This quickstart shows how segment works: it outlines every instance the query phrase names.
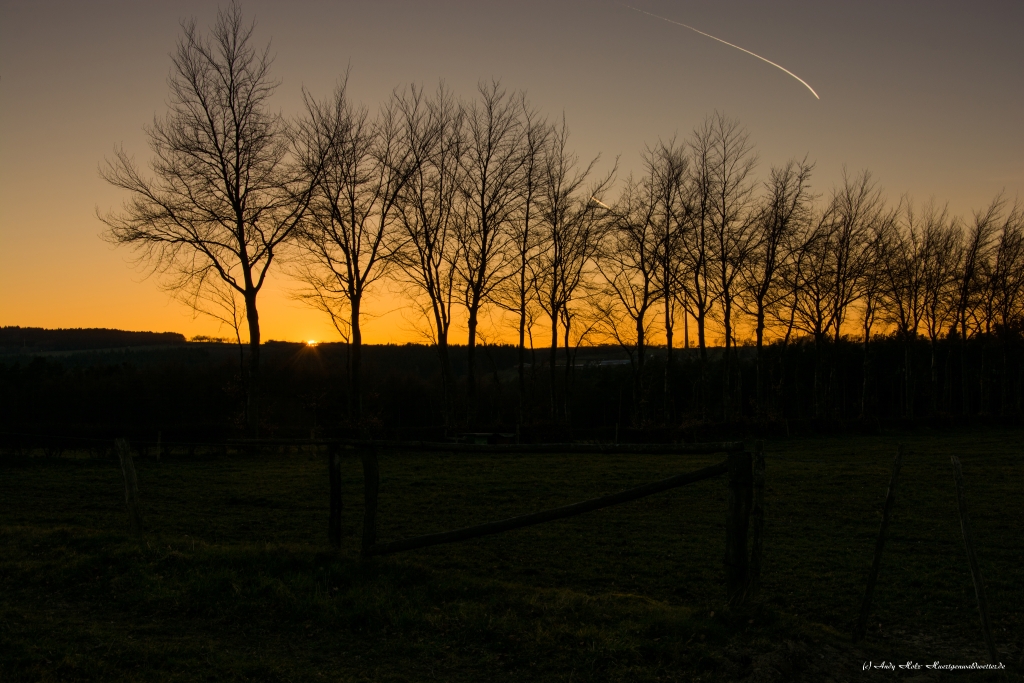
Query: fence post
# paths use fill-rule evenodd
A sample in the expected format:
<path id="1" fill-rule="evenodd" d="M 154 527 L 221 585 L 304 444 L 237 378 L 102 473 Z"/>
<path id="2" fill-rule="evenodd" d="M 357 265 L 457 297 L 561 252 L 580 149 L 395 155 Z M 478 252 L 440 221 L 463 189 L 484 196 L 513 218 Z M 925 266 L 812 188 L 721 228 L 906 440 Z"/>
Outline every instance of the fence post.
<path id="1" fill-rule="evenodd" d="M 333 547 L 341 547 L 341 519 L 343 506 L 341 488 L 341 464 L 340 449 L 338 443 L 331 443 L 328 447 L 328 459 L 330 498 L 329 521 L 329 541 Z"/>
<path id="2" fill-rule="evenodd" d="M 881 525 L 876 543 L 872 566 L 869 574 L 866 591 L 858 621 L 853 634 L 853 641 L 857 642 L 863 638 L 866 632 L 867 622 L 870 612 L 870 607 L 879 572 L 882 553 L 895 499 L 897 483 L 904 453 L 904 448 L 901 443 L 898 448 L 883 509 Z"/>
<path id="3" fill-rule="evenodd" d="M 375 447 L 371 446 L 362 451 L 361 457 L 364 475 L 364 513 L 362 537 L 362 552 L 364 556 L 369 555 L 376 542 L 376 520 L 379 484 L 379 473 L 377 453 Z"/>
<path id="4" fill-rule="evenodd" d="M 961 464 L 957 457 L 952 456 L 951 461 L 956 487 L 958 505 L 962 531 L 973 581 L 983 632 L 990 658 L 992 664 L 998 664 L 998 656 L 995 648 L 989 619 L 987 601 L 984 586 L 973 543 L 973 536 L 967 511 Z"/>
<path id="5" fill-rule="evenodd" d="M 124 480 L 126 504 L 129 516 L 131 532 L 134 536 L 140 536 L 142 532 L 141 518 L 139 508 L 138 482 L 128 444 L 124 439 L 116 439 L 115 448 L 118 454 Z"/>
<path id="6" fill-rule="evenodd" d="M 729 466 L 728 485 L 728 510 L 726 524 L 726 542 L 725 565 L 727 595 L 730 605 L 741 603 L 748 573 L 747 536 L 753 491 L 752 470 L 752 453 L 748 450 L 730 453 L 728 457 Z"/>

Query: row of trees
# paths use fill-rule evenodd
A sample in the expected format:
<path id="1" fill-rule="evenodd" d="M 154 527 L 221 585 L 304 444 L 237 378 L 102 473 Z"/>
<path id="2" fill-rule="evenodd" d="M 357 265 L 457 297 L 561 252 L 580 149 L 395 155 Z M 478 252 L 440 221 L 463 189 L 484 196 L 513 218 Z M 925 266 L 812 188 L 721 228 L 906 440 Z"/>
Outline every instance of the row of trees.
<path id="1" fill-rule="evenodd" d="M 790 160 L 758 180 L 753 146 L 740 124 L 715 112 L 683 140 L 663 141 L 644 150 L 642 172 L 626 179 L 616 198 L 610 197 L 614 173 L 597 174 L 597 159 L 583 162 L 570 150 L 565 119 L 552 123 L 531 107 L 522 93 L 509 93 L 497 82 L 481 85 L 474 99 L 463 101 L 442 85 L 433 94 L 415 86 L 397 92 L 374 113 L 350 101 L 344 82 L 324 101 L 306 93 L 303 116 L 291 122 L 271 112 L 270 55 L 251 46 L 252 32 L 236 4 L 219 16 L 208 39 L 189 22 L 173 59 L 170 112 L 147 129 L 154 157 L 149 177 L 120 149 L 103 169 L 105 179 L 131 193 L 122 211 L 104 215 L 112 242 L 134 246 L 145 263 L 166 276 L 169 289 L 238 331 L 248 325 L 249 424 L 256 425 L 260 339 L 257 297 L 274 262 L 285 260 L 301 285 L 300 297 L 327 314 L 350 347 L 350 419 L 361 420 L 361 322 L 368 293 L 385 281 L 401 288 L 422 314 L 440 361 L 446 419 L 471 420 L 477 389 L 475 353 L 484 309 L 500 309 L 517 334 L 520 413 L 527 393 L 527 352 L 539 327 L 549 330 L 549 417 L 567 417 L 575 351 L 583 343 L 615 341 L 630 353 L 636 421 L 646 421 L 644 397 L 660 385 L 663 418 L 673 420 L 674 351 L 681 323 L 685 349 L 694 326 L 700 366 L 696 405 L 708 418 L 708 348 L 721 342 L 719 418 L 739 415 L 737 341 L 752 337 L 756 350 L 756 411 L 763 415 L 770 405 L 764 345 L 808 334 L 815 346 L 814 403 L 818 416 L 828 414 L 835 370 L 828 351 L 846 334 L 860 337 L 867 369 L 873 334 L 895 331 L 906 344 L 904 412 L 915 413 L 910 347 L 923 333 L 932 344 L 932 384 L 938 382 L 936 343 L 945 336 L 965 341 L 980 335 L 1012 335 L 1021 329 L 1024 223 L 1019 205 L 997 199 L 966 223 L 933 203 L 921 209 L 905 199 L 890 205 L 868 173 L 847 176 L 824 197 L 811 193 L 812 163 Z M 467 330 L 466 412 L 457 411 L 449 348 L 453 322 L 464 314 Z M 658 383 L 647 369 L 651 345 L 665 349 Z M 967 411 L 967 373 L 960 372 L 965 392 L 957 407 Z M 558 348 L 566 354 L 559 377 Z"/>
<path id="2" fill-rule="evenodd" d="M 611 174 L 592 181 L 595 160 L 583 166 L 569 150 L 566 124 L 550 125 L 529 107 L 522 94 L 505 92 L 497 82 L 480 87 L 477 99 L 467 103 L 457 100 L 443 85 L 430 97 L 416 87 L 395 94 L 374 118 L 348 100 L 343 85 L 328 102 L 307 101 L 307 116 L 298 124 L 307 178 L 320 172 L 306 216 L 296 235 L 300 280 L 307 286 L 302 296 L 326 312 L 351 346 L 352 412 L 358 419 L 360 407 L 360 318 L 368 286 L 385 277 L 402 288 L 420 309 L 440 361 L 444 404 L 452 415 L 455 390 L 448 347 L 457 309 L 464 310 L 468 332 L 467 406 L 474 403 L 477 382 L 475 357 L 482 309 L 498 305 L 514 317 L 519 343 L 520 396 L 525 395 L 525 354 L 534 323 L 543 311 L 551 325 L 551 372 L 555 371 L 560 330 L 566 346 L 571 342 L 576 300 L 587 293 L 589 274 L 607 229 L 609 208 L 598 199 L 611 182 Z"/>

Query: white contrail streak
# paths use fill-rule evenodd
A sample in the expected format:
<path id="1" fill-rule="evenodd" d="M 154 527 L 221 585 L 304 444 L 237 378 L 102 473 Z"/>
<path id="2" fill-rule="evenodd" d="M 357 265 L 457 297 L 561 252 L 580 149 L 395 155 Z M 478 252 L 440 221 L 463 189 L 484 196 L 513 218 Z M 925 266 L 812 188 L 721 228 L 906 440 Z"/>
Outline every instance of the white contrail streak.
<path id="1" fill-rule="evenodd" d="M 796 79 L 808 89 L 816 98 L 820 100 L 819 96 L 809 84 L 795 74 L 780 65 L 750 51 L 709 34 L 683 23 L 658 15 L 649 12 L 627 4 L 622 3 L 624 7 L 673 24 L 684 27 L 699 34 L 717 41 L 724 44 L 742 51 L 767 63 L 781 70 Z"/>

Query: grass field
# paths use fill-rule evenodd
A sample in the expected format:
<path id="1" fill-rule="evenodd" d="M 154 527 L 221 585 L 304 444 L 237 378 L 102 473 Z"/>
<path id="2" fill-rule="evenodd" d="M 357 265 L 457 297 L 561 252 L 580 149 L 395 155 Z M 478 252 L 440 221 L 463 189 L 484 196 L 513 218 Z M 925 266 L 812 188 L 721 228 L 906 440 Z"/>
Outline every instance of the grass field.
<path id="1" fill-rule="evenodd" d="M 803 439 L 767 443 L 766 537 L 763 600 L 743 613 L 724 609 L 725 479 L 719 478 L 579 517 L 463 543 L 363 561 L 356 552 L 361 514 L 361 469 L 354 459 L 344 464 L 346 547 L 333 552 L 327 544 L 327 475 L 324 455 L 306 452 L 137 460 L 145 538 L 129 539 L 120 471 L 115 459 L 0 457 L 0 680 L 569 681 L 1018 680 L 1024 624 L 1024 457 L 1021 431 L 991 430 L 958 433 Z M 454 528 L 573 502 L 712 464 L 722 456 L 383 454 L 381 458 L 380 541 Z M 987 587 L 996 644 L 1008 672 L 862 671 L 863 661 L 987 662 L 958 517 L 949 455 L 961 457 L 980 563 Z M 848 637 L 859 608 L 897 442 L 908 447 L 868 637 L 855 647 Z"/>

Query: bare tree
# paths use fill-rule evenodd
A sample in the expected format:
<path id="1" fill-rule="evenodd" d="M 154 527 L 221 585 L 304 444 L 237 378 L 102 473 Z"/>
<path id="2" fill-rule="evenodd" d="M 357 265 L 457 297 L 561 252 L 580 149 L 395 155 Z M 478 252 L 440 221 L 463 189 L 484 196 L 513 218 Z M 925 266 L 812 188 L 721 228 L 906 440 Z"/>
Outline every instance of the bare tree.
<path id="1" fill-rule="evenodd" d="M 815 367 L 814 400 L 816 416 L 821 417 L 835 381 L 835 362 L 828 362 L 828 383 L 824 380 L 826 341 L 830 335 L 833 349 L 838 345 L 850 308 L 863 294 L 864 279 L 873 254 L 871 244 L 874 229 L 882 218 L 885 205 L 879 189 L 866 171 L 856 178 L 851 178 L 844 171 L 842 184 L 833 190 L 830 198 L 816 222 L 815 234 L 803 259 L 803 271 L 800 278 L 803 290 L 797 312 L 797 319 L 802 328 L 813 336 L 815 344 Z"/>
<path id="2" fill-rule="evenodd" d="M 596 267 L 602 281 L 597 287 L 606 330 L 629 354 L 633 377 L 634 420 L 638 425 L 644 421 L 642 406 L 645 398 L 643 389 L 650 322 L 648 316 L 656 302 L 657 294 L 655 277 L 658 266 L 659 235 L 655 223 L 660 204 L 658 189 L 649 175 L 638 182 L 629 177 L 617 203 L 608 213 L 607 225 L 595 256 Z"/>
<path id="3" fill-rule="evenodd" d="M 885 318 L 885 278 L 883 272 L 883 264 L 888 257 L 887 251 L 891 240 L 887 238 L 895 231 L 895 221 L 889 220 L 875 227 L 864 249 L 866 255 L 858 289 L 858 295 L 861 309 L 862 357 L 862 378 L 860 408 L 860 417 L 864 419 L 872 415 L 876 396 L 874 367 L 872 348 L 872 334 L 876 324 Z"/>
<path id="4" fill-rule="evenodd" d="M 831 201 L 815 213 L 812 230 L 802 243 L 794 269 L 787 269 L 789 297 L 791 304 L 790 318 L 795 328 L 811 336 L 814 344 L 814 375 L 812 395 L 815 416 L 820 417 L 823 411 L 822 371 L 824 346 L 828 336 L 834 288 L 832 282 L 831 250 L 836 228 L 835 206 Z"/>
<path id="5" fill-rule="evenodd" d="M 788 293 L 779 272 L 802 245 L 801 237 L 811 217 L 810 177 L 814 166 L 804 160 L 799 162 L 791 161 L 781 167 L 773 167 L 765 184 L 765 194 L 757 211 L 751 249 L 741 268 L 742 288 L 745 293 L 742 303 L 745 312 L 754 318 L 756 353 L 756 403 L 758 415 L 763 416 L 765 409 L 765 398 L 763 358 L 764 335 L 770 310 Z"/>
<path id="6" fill-rule="evenodd" d="M 403 243 L 394 249 L 395 260 L 429 322 L 432 338 L 440 360 L 446 426 L 450 424 L 453 409 L 454 387 L 448 344 L 448 339 L 458 284 L 458 269 L 461 253 L 457 223 L 466 217 L 459 215 L 465 145 L 464 108 L 442 83 L 433 99 L 426 100 L 421 89 L 414 86 L 396 98 L 395 106 L 405 138 L 413 171 L 400 196 L 400 219 L 403 230 Z"/>
<path id="7" fill-rule="evenodd" d="M 522 167 L 530 160 L 523 153 L 523 138 L 527 131 L 521 118 L 520 97 L 507 93 L 496 81 L 478 86 L 478 98 L 467 107 L 465 113 L 466 134 L 461 191 L 465 219 L 457 223 L 459 238 L 462 245 L 459 262 L 463 301 L 468 312 L 467 377 L 467 406 L 472 410 L 476 386 L 475 352 L 479 311 L 501 282 L 513 274 L 513 222 L 521 200 Z"/>
<path id="8" fill-rule="evenodd" d="M 310 174 L 319 172 L 319 181 L 299 236 L 307 256 L 298 276 L 308 289 L 301 297 L 329 314 L 336 327 L 349 344 L 349 418 L 357 424 L 362 415 L 361 326 L 362 303 L 368 289 L 386 274 L 391 247 L 398 242 L 394 234 L 399 212 L 398 199 L 413 171 L 408 148 L 404 145 L 394 102 L 386 104 L 375 119 L 371 119 L 366 109 L 353 105 L 347 97 L 344 80 L 329 101 L 318 102 L 306 95 L 306 118 L 299 124 L 298 135 L 304 149 L 303 159 Z"/>
<path id="9" fill-rule="evenodd" d="M 807 330 L 798 317 L 804 310 L 804 296 L 808 284 L 814 285 L 819 284 L 807 273 L 812 272 L 821 252 L 818 244 L 822 235 L 821 224 L 829 220 L 828 216 L 817 214 L 812 207 L 806 220 L 793 239 L 793 245 L 789 252 L 789 257 L 780 262 L 777 272 L 778 293 L 770 298 L 770 303 L 765 310 L 774 323 L 771 327 L 779 330 L 779 349 L 778 358 L 779 368 L 778 381 L 772 391 L 780 414 L 784 414 L 789 403 L 785 399 L 788 386 L 786 382 L 787 350 L 793 338 L 794 330 Z M 811 300 L 821 301 L 821 291 L 817 286 L 809 291 Z M 812 311 L 822 309 L 819 305 L 811 308 Z M 822 326 L 816 323 L 811 329 L 818 329 Z"/>
<path id="10" fill-rule="evenodd" d="M 538 215 L 540 195 L 542 185 L 543 155 L 551 134 L 551 128 L 526 101 L 521 94 L 519 102 L 523 130 L 519 140 L 522 163 L 519 168 L 517 209 L 511 216 L 509 245 L 511 275 L 497 286 L 495 303 L 516 315 L 519 420 L 523 421 L 525 414 L 526 379 L 526 342 L 529 335 L 532 350 L 532 328 L 536 313 L 532 308 L 536 295 L 536 287 L 534 261 L 539 254 L 540 232 L 538 225 Z"/>
<path id="11" fill-rule="evenodd" d="M 939 208 L 930 203 L 924 211 L 924 239 L 922 273 L 923 307 L 922 320 L 929 339 L 930 355 L 931 408 L 933 415 L 939 411 L 939 378 L 937 345 L 940 335 L 950 327 L 955 315 L 955 289 L 959 258 L 962 251 L 962 231 L 957 219 L 949 217 L 946 207 Z M 950 381 L 947 375 L 946 381 L 947 387 Z"/>
<path id="12" fill-rule="evenodd" d="M 993 326 L 1000 340 L 1002 369 L 999 382 L 1001 390 L 1000 412 L 1005 415 L 1009 413 L 1011 377 L 1009 362 L 1010 350 L 1017 335 L 1022 302 L 1024 298 L 1024 213 L 1019 202 L 1015 202 L 999 219 L 999 234 L 995 241 L 992 258 L 986 265 L 984 276 L 984 315 L 986 322 L 986 335 L 991 336 Z"/>
<path id="13" fill-rule="evenodd" d="M 873 255 L 870 245 L 879 222 L 885 219 L 885 205 L 881 190 L 873 180 L 869 172 L 865 171 L 855 178 L 850 178 L 844 171 L 843 182 L 833 193 L 832 199 L 835 223 L 831 243 L 831 298 L 830 325 L 834 341 L 838 342 L 849 308 L 859 297 L 866 266 Z"/>
<path id="14" fill-rule="evenodd" d="M 684 147 L 673 138 L 667 142 L 661 142 L 654 148 L 646 148 L 643 155 L 646 182 L 650 183 L 653 206 L 651 217 L 654 241 L 652 282 L 656 299 L 660 301 L 666 348 L 666 361 L 664 370 L 663 397 L 665 420 L 669 422 L 673 414 L 671 385 L 674 357 L 674 332 L 677 306 L 682 298 L 684 321 L 684 342 L 688 347 L 688 332 L 685 293 L 681 285 L 684 279 L 682 245 L 693 209 L 686 185 L 689 168 L 689 160 Z"/>
<path id="15" fill-rule="evenodd" d="M 700 134 L 708 138 L 704 144 L 710 147 L 710 226 L 713 257 L 711 261 L 713 276 L 710 281 L 717 301 L 721 308 L 724 337 L 723 366 L 723 415 L 727 421 L 734 411 L 732 393 L 733 373 L 733 309 L 736 296 L 736 284 L 754 241 L 752 203 L 754 184 L 753 173 L 757 160 L 748 133 L 735 121 L 716 111 L 704 124 Z"/>
<path id="16" fill-rule="evenodd" d="M 876 230 L 878 247 L 871 271 L 878 278 L 882 303 L 887 321 L 893 323 L 903 344 L 903 404 L 905 417 L 912 418 L 914 414 L 914 394 L 912 346 L 917 337 L 925 307 L 925 276 L 927 220 L 916 213 L 912 202 L 907 201 L 899 215 L 902 220 L 883 221 Z"/>
<path id="17" fill-rule="evenodd" d="M 1021 313 L 1021 307 L 1024 302 L 1024 206 L 1016 201 L 1002 219 L 995 248 L 994 261 L 989 280 L 989 285 L 992 291 L 992 318 L 995 324 L 1008 334 L 1016 319 Z"/>
<path id="18" fill-rule="evenodd" d="M 600 198 L 611 181 L 614 171 L 588 186 L 586 182 L 598 160 L 594 159 L 586 167 L 580 168 L 578 158 L 568 150 L 569 130 L 563 117 L 562 125 L 553 130 L 543 154 L 539 205 L 540 231 L 540 253 L 534 263 L 539 303 L 549 318 L 551 327 L 551 346 L 549 352 L 551 413 L 553 419 L 557 414 L 557 380 L 556 371 L 559 325 L 563 309 L 567 309 L 573 300 L 600 241 L 599 210 L 605 208 Z M 571 314 L 564 319 L 571 324 Z"/>
<path id="19" fill-rule="evenodd" d="M 249 334 L 248 421 L 251 434 L 258 426 L 259 367 L 261 334 L 257 298 L 282 246 L 289 241 L 309 202 L 310 180 L 294 173 L 289 163 L 289 140 L 285 122 L 269 109 L 269 100 L 278 83 L 269 76 L 272 60 L 268 47 L 258 51 L 252 43 L 254 24 L 245 24 L 238 3 L 220 12 L 208 38 L 200 34 L 193 19 L 183 23 L 184 34 L 172 58 L 169 112 L 146 129 L 152 153 L 152 177 L 147 177 L 124 150 L 118 149 L 100 170 L 103 179 L 131 194 L 121 210 L 100 216 L 108 226 L 107 240 L 134 248 L 140 261 L 167 278 L 169 288 L 199 290 L 212 272 L 243 297 Z"/>
<path id="20" fill-rule="evenodd" d="M 998 225 L 998 219 L 1004 203 L 1003 197 L 999 194 L 987 208 L 974 214 L 973 224 L 967 233 L 961 250 L 956 281 L 955 310 L 955 323 L 958 327 L 961 392 L 961 414 L 968 414 L 970 410 L 969 374 L 967 368 L 966 341 L 976 330 L 974 323 L 980 296 L 983 290 L 983 275 Z"/>
<path id="21" fill-rule="evenodd" d="M 589 291 L 586 295 L 578 297 L 569 305 L 563 307 L 560 312 L 563 336 L 563 349 L 565 361 L 563 376 L 563 408 L 566 425 L 571 429 L 572 423 L 571 401 L 575 379 L 576 360 L 580 347 L 589 342 L 602 319 L 602 315 Z M 582 288 L 588 289 L 586 282 Z"/>
<path id="22" fill-rule="evenodd" d="M 712 272 L 714 253 L 713 233 L 714 153 L 712 130 L 706 120 L 703 125 L 694 130 L 690 139 L 690 169 L 683 191 L 683 199 L 691 209 L 686 214 L 685 232 L 681 241 L 681 258 L 682 262 L 680 288 L 684 301 L 684 313 L 692 313 L 697 326 L 697 337 L 700 373 L 698 397 L 699 409 L 702 419 L 707 417 L 707 323 L 716 299 Z"/>

